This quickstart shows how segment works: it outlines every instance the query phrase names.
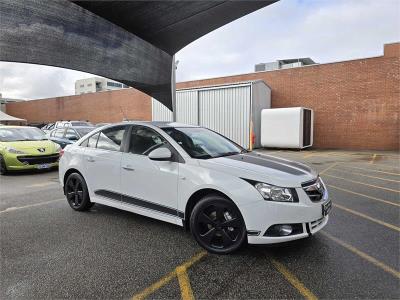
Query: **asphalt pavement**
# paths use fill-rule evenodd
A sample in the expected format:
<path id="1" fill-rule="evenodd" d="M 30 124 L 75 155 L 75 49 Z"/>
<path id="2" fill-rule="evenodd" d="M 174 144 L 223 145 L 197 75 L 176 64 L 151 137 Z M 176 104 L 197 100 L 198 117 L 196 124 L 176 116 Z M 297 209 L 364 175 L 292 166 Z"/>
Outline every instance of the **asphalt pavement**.
<path id="1" fill-rule="evenodd" d="M 399 236 L 400 232 L 400 154 L 391 152 L 309 151 L 262 151 L 273 155 L 303 162 L 318 170 L 327 185 L 334 204 L 329 223 L 321 232 L 310 238 L 289 243 L 266 246 L 246 246 L 235 254 L 219 256 L 206 253 L 196 243 L 189 233 L 174 225 L 97 204 L 88 212 L 79 213 L 70 209 L 59 186 L 57 171 L 14 174 L 0 177 L 0 280 L 0 299 L 130 299 L 231 299 L 304 298 L 308 299 L 329 298 L 400 299 L 400 287 Z"/>

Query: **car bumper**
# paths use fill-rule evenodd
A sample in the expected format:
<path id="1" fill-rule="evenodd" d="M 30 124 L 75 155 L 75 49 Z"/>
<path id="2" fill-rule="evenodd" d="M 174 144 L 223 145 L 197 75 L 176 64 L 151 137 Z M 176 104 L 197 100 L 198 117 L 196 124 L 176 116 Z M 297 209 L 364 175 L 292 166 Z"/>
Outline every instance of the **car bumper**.
<path id="1" fill-rule="evenodd" d="M 289 203 L 266 201 L 260 201 L 240 208 L 245 221 L 248 232 L 248 244 L 271 244 L 285 242 L 309 237 L 317 232 L 327 225 L 329 219 L 329 215 L 324 215 L 322 206 L 330 202 L 327 190 L 320 202 L 312 202 L 304 191 L 300 187 L 296 191 L 299 197 L 299 202 L 295 203 Z M 281 235 L 271 235 L 269 229 L 273 226 L 282 224 L 291 226 L 296 229 L 290 234 L 285 236 Z"/>
<path id="2" fill-rule="evenodd" d="M 53 154 L 39 155 L 6 155 L 5 160 L 6 167 L 8 171 L 20 171 L 24 170 L 45 169 L 50 169 L 58 166 L 58 159 L 59 153 L 51 153 Z"/>

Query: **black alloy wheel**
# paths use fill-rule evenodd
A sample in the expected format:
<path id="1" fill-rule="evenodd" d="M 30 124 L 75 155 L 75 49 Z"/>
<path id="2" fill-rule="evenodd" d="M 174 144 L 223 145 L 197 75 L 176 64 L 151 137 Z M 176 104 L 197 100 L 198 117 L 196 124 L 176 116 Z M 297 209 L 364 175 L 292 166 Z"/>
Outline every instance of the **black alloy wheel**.
<path id="1" fill-rule="evenodd" d="M 6 165 L 5 161 L 2 155 L 0 155 L 0 173 L 1 175 L 5 175 L 7 172 L 8 171 Z"/>
<path id="2" fill-rule="evenodd" d="M 80 174 L 76 173 L 71 173 L 68 177 L 66 181 L 65 188 L 65 194 L 68 202 L 71 208 L 78 211 L 84 211 L 89 209 L 94 204 L 90 202 L 87 186 L 84 178 Z"/>
<path id="3" fill-rule="evenodd" d="M 190 224 L 191 232 L 198 243 L 209 252 L 220 254 L 228 254 L 240 248 L 246 239 L 246 229 L 244 221 L 239 210 L 232 201 L 219 195 L 209 195 L 200 200 L 195 206 L 191 215 Z"/>

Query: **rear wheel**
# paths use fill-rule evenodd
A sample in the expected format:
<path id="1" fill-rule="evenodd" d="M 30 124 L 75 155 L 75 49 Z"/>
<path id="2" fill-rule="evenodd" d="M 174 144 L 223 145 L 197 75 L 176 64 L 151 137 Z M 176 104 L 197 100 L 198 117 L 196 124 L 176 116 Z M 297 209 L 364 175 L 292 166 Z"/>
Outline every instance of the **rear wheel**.
<path id="1" fill-rule="evenodd" d="M 192 234 L 198 243 L 209 252 L 220 254 L 228 254 L 240 248 L 246 240 L 246 230 L 244 221 L 239 210 L 232 201 L 219 195 L 209 195 L 200 200 L 195 206 L 192 212 L 190 220 L 190 227 Z"/>
<path id="2" fill-rule="evenodd" d="M 68 177 L 65 184 L 65 193 L 68 202 L 71 208 L 77 211 L 85 211 L 89 209 L 94 205 L 90 201 L 90 200 L 86 183 L 84 179 L 80 174 L 76 173 L 71 173 Z"/>
<path id="3" fill-rule="evenodd" d="M 8 171 L 7 168 L 5 161 L 2 155 L 0 155 L 0 173 L 1 175 L 5 175 L 7 172 Z"/>

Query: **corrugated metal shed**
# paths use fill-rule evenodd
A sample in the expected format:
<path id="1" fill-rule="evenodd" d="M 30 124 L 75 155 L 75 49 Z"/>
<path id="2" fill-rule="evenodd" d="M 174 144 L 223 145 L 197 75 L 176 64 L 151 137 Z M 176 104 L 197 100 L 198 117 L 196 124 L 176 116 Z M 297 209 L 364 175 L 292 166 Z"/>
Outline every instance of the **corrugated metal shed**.
<path id="1" fill-rule="evenodd" d="M 261 110 L 271 106 L 271 91 L 264 81 L 257 81 L 243 82 L 232 84 L 200 87 L 196 88 L 178 90 L 176 95 L 177 103 L 177 122 L 203 126 L 216 131 L 226 136 L 247 149 L 254 147 L 260 147 Z M 152 99 L 152 117 L 153 121 L 172 121 L 172 113 L 163 105 L 154 99 Z"/>

